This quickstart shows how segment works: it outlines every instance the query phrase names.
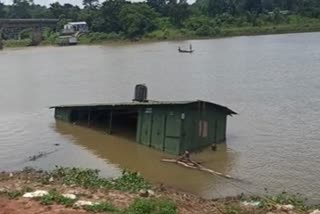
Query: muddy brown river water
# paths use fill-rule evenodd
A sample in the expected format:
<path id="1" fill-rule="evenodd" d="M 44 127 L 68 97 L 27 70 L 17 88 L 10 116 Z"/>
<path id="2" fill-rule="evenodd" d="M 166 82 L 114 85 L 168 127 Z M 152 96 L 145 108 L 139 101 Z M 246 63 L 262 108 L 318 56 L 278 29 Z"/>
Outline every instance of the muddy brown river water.
<path id="1" fill-rule="evenodd" d="M 56 165 L 97 168 L 107 177 L 118 176 L 124 168 L 140 171 L 149 181 L 162 183 L 209 198 L 233 195 L 248 191 L 258 194 L 264 193 L 264 188 L 273 193 L 283 191 L 302 194 L 314 201 L 320 201 L 320 33 L 295 34 L 228 38 L 222 39 L 130 44 L 120 45 L 61 47 L 43 47 L 5 50 L 0 52 L 0 170 L 14 170 L 29 166 L 51 170 Z M 100 130 L 95 130 L 55 121 L 49 106 L 61 104 L 116 102 L 132 100 L 133 88 L 136 83 L 147 83 L 149 90 L 149 98 L 156 100 L 184 100 L 203 99 L 226 105 L 240 114 L 228 119 L 227 144 L 219 146 L 217 153 L 207 150 L 194 155 L 195 159 L 203 161 L 205 166 L 241 179 L 241 181 L 233 182 L 207 174 L 160 162 L 161 158 L 171 156 L 134 143 L 130 135 L 108 135 Z M 193 54 L 178 54 L 177 47 L 188 47 L 190 42 L 197 51 Z M 28 157 L 40 152 L 50 152 L 50 154 L 35 161 L 28 161 Z"/>

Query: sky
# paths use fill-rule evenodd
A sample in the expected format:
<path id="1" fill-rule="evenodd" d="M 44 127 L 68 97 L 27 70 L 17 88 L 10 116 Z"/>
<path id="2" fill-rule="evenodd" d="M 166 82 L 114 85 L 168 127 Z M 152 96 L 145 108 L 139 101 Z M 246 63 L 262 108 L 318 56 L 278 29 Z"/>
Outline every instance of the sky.
<path id="1" fill-rule="evenodd" d="M 51 4 L 52 3 L 57 2 L 57 1 L 61 3 L 61 4 L 68 3 L 75 5 L 80 5 L 82 4 L 82 0 L 34 0 L 34 1 L 36 4 L 47 5 L 47 6 Z M 12 4 L 12 0 L 0 0 L 0 2 L 7 4 Z M 192 3 L 196 0 L 188 0 L 189 3 Z M 130 0 L 136 2 L 140 1 L 142 0 Z M 100 2 L 104 1 L 105 0 L 100 0 Z"/>

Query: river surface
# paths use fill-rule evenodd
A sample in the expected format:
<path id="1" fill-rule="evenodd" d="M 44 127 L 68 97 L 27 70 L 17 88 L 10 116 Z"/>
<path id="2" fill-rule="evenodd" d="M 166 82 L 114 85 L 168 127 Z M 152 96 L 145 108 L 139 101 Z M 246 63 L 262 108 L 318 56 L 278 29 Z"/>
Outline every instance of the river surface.
<path id="1" fill-rule="evenodd" d="M 140 171 L 148 180 L 157 183 L 163 183 L 208 198 L 219 197 L 249 192 L 257 194 L 264 193 L 266 187 L 272 193 L 283 191 L 294 193 L 300 193 L 314 201 L 320 201 L 320 33 L 295 34 L 229 38 L 212 40 L 202 40 L 97 46 L 53 47 L 43 47 L 5 50 L 0 52 L 0 170 L 14 170 L 29 166 L 52 170 L 57 165 L 99 168 L 103 176 L 112 177 L 120 175 L 123 168 Z M 227 144 L 219 146 L 215 153 L 209 150 L 193 155 L 195 159 L 203 161 L 205 166 L 240 179 L 242 181 L 232 181 L 166 163 L 161 163 L 159 159 L 171 156 L 137 144 L 127 136 L 109 135 L 101 131 L 55 121 L 49 106 L 63 104 L 117 102 L 132 100 L 134 84 L 145 83 L 149 89 L 149 98 L 155 100 L 190 100 L 203 99 L 227 106 L 240 114 L 228 119 Z M 178 54 L 177 47 L 188 47 L 190 42 L 197 51 L 193 54 Z M 28 157 L 41 152 L 51 153 L 35 161 L 28 161 Z"/>

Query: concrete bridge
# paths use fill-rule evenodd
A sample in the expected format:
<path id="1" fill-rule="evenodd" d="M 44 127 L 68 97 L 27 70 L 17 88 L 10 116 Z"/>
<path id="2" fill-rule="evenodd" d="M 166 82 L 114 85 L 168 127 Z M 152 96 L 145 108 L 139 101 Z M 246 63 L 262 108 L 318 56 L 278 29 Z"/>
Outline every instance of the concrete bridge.
<path id="1" fill-rule="evenodd" d="M 52 28 L 50 29 L 55 29 L 59 19 L 0 19 L 0 35 L 1 33 L 0 39 L 20 39 L 20 32 L 26 29 L 32 29 L 32 43 L 35 45 L 40 43 L 41 42 L 42 32 L 45 27 Z"/>

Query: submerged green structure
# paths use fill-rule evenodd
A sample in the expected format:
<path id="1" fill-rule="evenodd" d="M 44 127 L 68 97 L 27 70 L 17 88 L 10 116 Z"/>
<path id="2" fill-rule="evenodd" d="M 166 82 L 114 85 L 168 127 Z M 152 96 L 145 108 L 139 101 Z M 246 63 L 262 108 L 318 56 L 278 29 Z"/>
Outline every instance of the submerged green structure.
<path id="1" fill-rule="evenodd" d="M 181 154 L 185 151 L 195 151 L 213 144 L 217 144 L 226 141 L 227 115 L 237 114 L 228 108 L 214 103 L 199 100 L 197 101 L 167 102 L 151 101 L 105 104 L 56 106 L 50 107 L 55 109 L 55 118 L 61 120 L 73 123 L 88 125 L 105 129 L 109 133 L 115 133 L 128 130 L 135 134 L 136 138 L 136 142 L 168 153 L 177 155 Z"/>

